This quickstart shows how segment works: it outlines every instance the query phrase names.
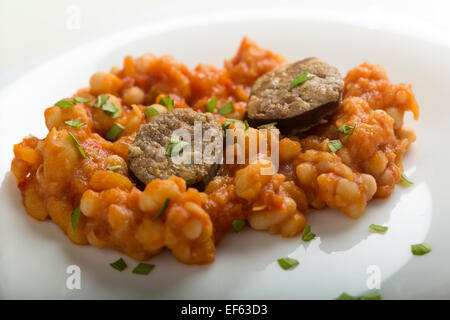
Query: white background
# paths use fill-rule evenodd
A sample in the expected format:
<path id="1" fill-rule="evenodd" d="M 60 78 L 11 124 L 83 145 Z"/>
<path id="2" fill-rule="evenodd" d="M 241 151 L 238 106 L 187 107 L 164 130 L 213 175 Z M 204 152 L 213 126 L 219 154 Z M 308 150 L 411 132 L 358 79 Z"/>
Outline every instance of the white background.
<path id="1" fill-rule="evenodd" d="M 436 33 L 442 33 L 443 38 L 450 33 L 450 1 L 442 0 L 369 0 L 357 1 L 341 0 L 289 1 L 283 0 L 269 1 L 229 0 L 223 1 L 167 0 L 5 0 L 0 0 L 0 87 L 28 70 L 53 56 L 77 45 L 105 34 L 119 30 L 126 25 L 144 23 L 150 14 L 160 10 L 162 19 L 170 19 L 172 7 L 176 7 L 187 13 L 201 11 L 205 13 L 219 11 L 225 7 L 241 8 L 264 7 L 268 6 L 278 9 L 290 7 L 294 10 L 322 10 L 325 16 L 329 12 L 347 15 L 361 15 L 367 23 L 375 27 L 388 24 L 394 28 L 407 26 L 421 32 L 421 26 L 433 27 Z M 67 27 L 70 11 L 73 6 L 80 9 L 80 29 L 71 29 Z"/>

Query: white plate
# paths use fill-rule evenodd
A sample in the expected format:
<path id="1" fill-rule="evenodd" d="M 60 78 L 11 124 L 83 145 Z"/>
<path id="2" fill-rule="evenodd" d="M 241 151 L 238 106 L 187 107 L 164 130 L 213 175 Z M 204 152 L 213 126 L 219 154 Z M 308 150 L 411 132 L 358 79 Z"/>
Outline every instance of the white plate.
<path id="1" fill-rule="evenodd" d="M 450 298 L 449 245 L 450 207 L 448 203 L 448 163 L 450 135 L 447 122 L 450 118 L 450 46 L 434 41 L 387 30 L 368 28 L 360 22 L 350 23 L 326 16 L 285 12 L 251 11 L 253 13 L 201 15 L 162 20 L 131 28 L 78 47 L 39 66 L 1 91 L 0 162 L 0 298 L 193 298 L 258 299 L 334 298 L 344 291 L 356 295 L 370 291 L 367 285 L 374 270 L 378 270 L 382 281 L 380 290 L 385 298 Z M 228 234 L 218 246 L 215 263 L 205 266 L 187 266 L 180 264 L 167 251 L 151 261 L 158 266 L 148 277 L 116 272 L 107 264 L 124 255 L 113 251 L 73 245 L 53 222 L 37 222 L 25 214 L 15 182 L 9 171 L 13 145 L 30 133 L 42 138 L 46 133 L 43 114 L 45 108 L 61 98 L 73 94 L 77 88 L 88 85 L 89 76 L 97 70 L 107 71 L 113 65 L 121 65 L 123 56 L 130 54 L 136 56 L 146 52 L 161 54 L 170 53 L 191 67 L 200 62 L 209 62 L 221 67 L 223 59 L 233 56 L 243 35 L 247 35 L 261 45 L 294 60 L 310 56 L 318 56 L 339 68 L 342 73 L 366 60 L 384 66 L 392 80 L 412 83 L 421 108 L 421 119 L 414 125 L 419 139 L 404 159 L 406 171 L 416 184 L 408 188 L 398 187 L 389 199 L 372 201 L 363 217 L 355 221 L 332 209 L 308 214 L 307 220 L 318 237 L 310 243 L 303 243 L 300 238 L 288 239 L 248 230 L 238 234 Z M 77 264 L 81 269 L 81 290 L 67 290 L 66 285 L 66 267 Z M 275 263 L 278 257 L 292 256 L 300 261 L 300 266 L 290 271 L 284 271 Z M 424 242 L 430 243 L 434 251 L 423 257 L 412 256 L 409 245 Z M 371 223 L 388 225 L 387 235 L 372 234 L 367 231 Z M 130 266 L 137 263 L 130 258 L 124 257 Z"/>

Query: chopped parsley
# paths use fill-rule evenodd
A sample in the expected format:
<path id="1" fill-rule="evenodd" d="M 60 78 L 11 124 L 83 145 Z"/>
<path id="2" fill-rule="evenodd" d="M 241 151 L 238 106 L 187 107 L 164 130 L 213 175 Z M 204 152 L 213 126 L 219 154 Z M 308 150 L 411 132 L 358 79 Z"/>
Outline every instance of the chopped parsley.
<path id="1" fill-rule="evenodd" d="M 340 140 L 332 140 L 327 143 L 327 144 L 329 148 L 332 152 L 336 152 L 342 148 L 343 146 L 343 145 Z"/>
<path id="2" fill-rule="evenodd" d="M 262 129 L 274 126 L 278 125 L 277 124 L 277 122 L 272 122 L 270 123 L 264 124 L 257 127 L 258 129 Z"/>
<path id="3" fill-rule="evenodd" d="M 165 97 L 160 98 L 159 103 L 161 105 L 166 106 L 169 111 L 174 109 L 174 100 L 167 96 Z"/>
<path id="4" fill-rule="evenodd" d="M 121 257 L 120 259 L 110 264 L 110 266 L 117 270 L 121 272 L 127 268 L 127 264 L 125 262 Z"/>
<path id="5" fill-rule="evenodd" d="M 281 258 L 277 260 L 280 267 L 286 270 L 290 269 L 298 265 L 299 264 L 298 260 L 292 258 L 286 257 L 285 258 Z"/>
<path id="6" fill-rule="evenodd" d="M 245 132 L 248 131 L 249 127 L 248 121 L 246 120 L 244 120 L 245 130 Z"/>
<path id="7" fill-rule="evenodd" d="M 84 150 L 75 137 L 71 132 L 68 132 L 68 133 L 72 139 L 76 147 L 79 151 L 81 155 L 82 155 L 84 159 L 85 158 L 87 157 L 85 152 Z"/>
<path id="8" fill-rule="evenodd" d="M 338 132 L 345 134 L 344 138 L 342 139 L 347 140 L 353 133 L 355 128 L 354 126 L 344 125 L 338 129 Z"/>
<path id="9" fill-rule="evenodd" d="M 413 182 L 408 178 L 404 172 L 401 175 L 401 182 L 407 184 L 407 185 L 411 185 L 415 183 Z"/>
<path id="10" fill-rule="evenodd" d="M 106 169 L 109 171 L 114 171 L 118 169 L 120 169 L 123 167 L 120 165 L 113 165 L 115 166 L 111 166 Z"/>
<path id="11" fill-rule="evenodd" d="M 229 101 L 219 107 L 218 110 L 221 115 L 227 115 L 232 113 L 236 111 L 235 110 L 232 102 L 230 101 Z"/>
<path id="12" fill-rule="evenodd" d="M 361 295 L 360 300 L 381 300 L 382 298 L 381 294 L 377 291 L 373 292 L 372 292 L 364 296 L 362 296 Z"/>
<path id="13" fill-rule="evenodd" d="M 65 121 L 64 123 L 72 127 L 80 128 L 81 127 L 85 125 L 85 123 L 79 121 L 73 120 L 68 120 L 70 121 Z"/>
<path id="14" fill-rule="evenodd" d="M 189 143 L 185 141 L 171 141 L 168 145 L 168 146 L 166 150 L 166 156 L 168 156 L 170 157 L 174 155 L 178 155 L 184 147 L 188 145 Z"/>
<path id="15" fill-rule="evenodd" d="M 121 112 L 121 109 L 117 107 L 114 103 L 110 102 L 107 102 L 103 104 L 101 108 L 105 113 L 106 114 L 112 118 L 115 119 L 120 116 Z"/>
<path id="16" fill-rule="evenodd" d="M 230 127 L 231 123 L 233 123 L 239 120 L 233 119 L 227 119 L 222 125 L 222 127 L 224 131 L 228 129 Z"/>
<path id="17" fill-rule="evenodd" d="M 77 102 L 83 103 L 87 103 L 91 101 L 90 99 L 82 97 L 75 96 L 74 99 Z"/>
<path id="18" fill-rule="evenodd" d="M 313 240 L 315 237 L 317 235 L 311 232 L 311 227 L 309 224 L 303 231 L 302 236 L 302 240 L 306 242 Z"/>
<path id="19" fill-rule="evenodd" d="M 290 85 L 290 89 L 302 84 L 308 80 L 309 80 L 315 77 L 315 75 L 307 72 L 303 72 L 303 73 L 294 78 Z"/>
<path id="20" fill-rule="evenodd" d="M 205 106 L 206 111 L 212 113 L 213 113 L 216 107 L 218 99 L 215 97 L 214 97 L 210 99 Z"/>
<path id="21" fill-rule="evenodd" d="M 431 246 L 425 243 L 420 243 L 422 244 L 417 244 L 411 245 L 411 251 L 413 254 L 414 255 L 424 255 L 432 251 L 432 250 Z"/>
<path id="22" fill-rule="evenodd" d="M 145 109 L 145 114 L 146 118 L 148 118 L 159 114 L 159 112 L 155 107 L 151 106 L 147 106 Z"/>
<path id="23" fill-rule="evenodd" d="M 245 226 L 246 222 L 245 220 L 237 219 L 235 219 L 232 223 L 232 227 L 235 232 L 238 232 Z"/>
<path id="24" fill-rule="evenodd" d="M 358 296 L 360 297 L 354 296 L 353 296 L 344 292 L 338 297 L 334 300 L 381 300 L 382 298 L 381 294 L 379 292 L 375 291 L 364 296 Z"/>
<path id="25" fill-rule="evenodd" d="M 76 230 L 78 224 L 80 213 L 80 206 L 79 206 L 72 212 L 71 219 L 72 229 L 75 230 Z"/>
<path id="26" fill-rule="evenodd" d="M 359 298 L 346 293 L 345 291 L 344 293 L 343 293 L 338 297 L 334 300 L 359 300 Z"/>
<path id="27" fill-rule="evenodd" d="M 94 108 L 99 108 L 103 106 L 107 101 L 110 97 L 110 96 L 102 94 L 98 96 L 94 104 L 93 105 Z"/>
<path id="28" fill-rule="evenodd" d="M 75 104 L 76 106 L 76 102 L 68 100 L 61 100 L 57 102 L 56 101 L 55 106 L 57 106 L 64 109 L 67 108 L 73 107 Z"/>
<path id="29" fill-rule="evenodd" d="M 140 263 L 133 269 L 132 273 L 142 275 L 148 275 L 155 267 L 156 266 L 152 264 Z"/>
<path id="30" fill-rule="evenodd" d="M 171 200 L 170 198 L 167 198 L 164 202 L 162 207 L 160 211 L 154 218 L 155 220 L 158 219 L 164 215 L 165 211 L 167 208 Z"/>
<path id="31" fill-rule="evenodd" d="M 386 233 L 388 231 L 388 227 L 386 226 L 377 225 L 375 224 L 371 224 L 369 227 L 372 232 L 374 232 L 382 234 Z"/>
<path id="32" fill-rule="evenodd" d="M 116 141 L 119 136 L 125 129 L 125 127 L 118 123 L 116 123 L 106 132 L 105 136 L 105 140 L 106 139 L 113 142 Z"/>

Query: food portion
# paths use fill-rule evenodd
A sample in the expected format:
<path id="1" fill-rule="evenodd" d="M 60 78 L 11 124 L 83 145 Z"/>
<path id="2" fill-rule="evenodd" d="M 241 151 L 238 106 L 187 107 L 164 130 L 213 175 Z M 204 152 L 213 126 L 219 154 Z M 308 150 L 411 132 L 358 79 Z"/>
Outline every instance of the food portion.
<path id="1" fill-rule="evenodd" d="M 125 57 L 123 68 L 113 67 L 109 73 L 97 72 L 90 78 L 90 87 L 81 89 L 72 96 L 59 101 L 45 110 L 45 120 L 49 133 L 42 139 L 29 136 L 15 146 L 11 169 L 17 179 L 27 213 L 38 220 L 52 219 L 74 243 L 113 248 L 139 260 L 146 260 L 166 249 L 170 250 L 178 261 L 188 264 L 212 263 L 219 240 L 229 232 L 239 232 L 246 225 L 253 229 L 288 237 L 300 236 L 307 226 L 308 212 L 328 207 L 337 209 L 351 218 L 361 217 L 372 197 L 387 198 L 403 174 L 402 157 L 415 140 L 415 130 L 403 123 L 404 112 L 410 111 L 418 118 L 418 107 L 410 85 L 390 82 L 383 67 L 364 63 L 349 71 L 343 82 L 337 69 L 315 58 L 290 64 L 282 57 L 244 38 L 235 57 L 225 61 L 223 69 L 202 63 L 192 70 L 168 56 L 157 57 L 149 53 L 137 58 Z M 178 163 L 174 156 L 179 155 L 192 160 L 197 156 L 195 142 L 182 135 L 175 139 L 173 135 L 181 129 L 195 136 L 196 121 L 205 132 L 210 129 L 218 134 L 213 138 L 200 140 L 202 162 Z M 240 130 L 245 133 L 244 139 L 233 139 L 218 152 L 205 153 L 210 141 L 219 142 Z M 238 150 L 231 159 L 243 158 L 242 162 L 216 161 L 232 151 Z M 271 158 L 273 145 L 278 146 L 279 158 Z M 196 187 L 200 183 L 206 184 L 205 190 Z M 256 150 L 257 157 L 252 157 L 252 148 Z M 266 147 L 259 143 L 268 140 Z M 250 135 L 257 139 L 251 143 Z"/>
<path id="2" fill-rule="evenodd" d="M 222 149 L 215 155 L 216 148 L 212 148 L 211 152 L 202 152 L 208 145 L 201 139 L 202 145 L 194 145 L 195 134 L 200 135 L 204 132 L 210 132 L 212 142 L 216 138 L 221 149 L 223 136 L 221 126 L 211 113 L 202 113 L 196 112 L 189 108 L 180 108 L 156 115 L 146 124 L 141 127 L 134 141 L 130 146 L 128 157 L 130 169 L 140 181 L 146 184 L 155 179 L 166 179 L 172 176 L 182 177 L 190 185 L 202 182 L 206 184 L 215 176 L 222 158 Z M 170 140 L 174 133 L 181 129 L 190 134 L 185 137 L 188 141 L 181 139 Z M 185 155 L 190 161 L 174 161 L 174 156 L 181 152 L 190 153 Z M 194 126 L 197 125 L 197 133 Z"/>
<path id="3" fill-rule="evenodd" d="M 290 64 L 286 64 L 272 71 L 265 74 L 255 81 L 252 87 L 247 109 L 247 115 L 249 124 L 256 127 L 268 123 L 276 121 L 281 132 L 290 135 L 302 133 L 322 122 L 326 122 L 324 118 L 335 110 L 339 105 L 344 86 L 344 82 L 338 70 L 317 58 L 309 58 Z"/>

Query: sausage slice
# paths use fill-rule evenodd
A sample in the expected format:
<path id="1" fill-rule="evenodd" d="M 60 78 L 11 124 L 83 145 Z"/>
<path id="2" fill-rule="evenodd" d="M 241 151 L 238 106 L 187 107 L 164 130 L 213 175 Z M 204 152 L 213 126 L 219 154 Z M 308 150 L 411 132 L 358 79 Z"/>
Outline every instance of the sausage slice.
<path id="1" fill-rule="evenodd" d="M 202 129 L 199 143 L 202 145 L 202 151 L 206 148 L 214 148 L 213 144 L 218 143 L 222 146 L 223 135 L 222 128 L 211 113 L 204 113 L 196 112 L 188 108 L 176 109 L 169 112 L 155 116 L 150 122 L 142 126 L 129 150 L 129 167 L 138 180 L 146 184 L 155 179 L 165 179 L 173 175 L 180 177 L 185 179 L 188 185 L 192 185 L 200 182 L 207 183 L 217 172 L 222 154 L 208 153 L 202 152 L 201 162 L 196 164 L 194 160 L 194 128 L 195 122 L 200 122 Z M 171 143 L 173 148 L 173 132 L 178 129 L 183 129 L 189 133 L 190 141 L 185 141 L 191 145 L 189 158 L 191 159 L 190 163 L 178 163 L 181 161 L 175 161 L 168 150 Z M 205 140 L 204 138 L 205 132 L 210 129 L 214 130 L 213 138 Z M 174 141 L 184 141 L 184 139 L 178 138 Z M 181 152 L 189 152 L 184 147 Z"/>
<path id="2" fill-rule="evenodd" d="M 316 125 L 324 122 L 324 117 L 334 111 L 340 103 L 344 83 L 338 69 L 316 58 L 309 58 L 291 64 L 287 64 L 263 75 L 256 80 L 252 88 L 247 108 L 247 118 L 250 125 L 255 127 L 267 123 L 276 121 L 281 132 L 285 134 L 299 134 Z M 303 83 L 291 88 L 293 79 L 305 72 L 315 75 Z"/>

